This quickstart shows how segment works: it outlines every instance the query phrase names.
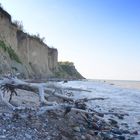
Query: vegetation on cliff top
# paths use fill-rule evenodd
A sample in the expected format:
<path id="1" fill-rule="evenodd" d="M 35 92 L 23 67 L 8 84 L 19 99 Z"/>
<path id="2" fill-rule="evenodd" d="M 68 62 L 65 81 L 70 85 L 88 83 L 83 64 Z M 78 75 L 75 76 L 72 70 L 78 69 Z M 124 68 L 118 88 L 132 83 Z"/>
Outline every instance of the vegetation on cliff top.
<path id="1" fill-rule="evenodd" d="M 21 62 L 18 56 L 15 52 L 11 47 L 6 45 L 4 42 L 5 41 L 0 41 L 0 48 L 1 48 L 6 52 L 8 53 L 10 58 L 13 60 L 14 60 L 19 63 L 21 63 Z"/>

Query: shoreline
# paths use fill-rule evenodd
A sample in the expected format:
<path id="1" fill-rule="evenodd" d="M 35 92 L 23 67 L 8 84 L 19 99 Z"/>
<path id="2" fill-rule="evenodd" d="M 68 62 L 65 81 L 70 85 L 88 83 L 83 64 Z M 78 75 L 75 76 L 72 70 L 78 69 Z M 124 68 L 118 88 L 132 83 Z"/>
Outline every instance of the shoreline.
<path id="1" fill-rule="evenodd" d="M 140 81 L 132 80 L 114 80 L 100 79 L 86 79 L 89 81 L 94 81 L 108 84 L 113 86 L 113 85 L 118 87 L 123 88 L 135 90 L 140 90 Z"/>
<path id="2" fill-rule="evenodd" d="M 124 88 L 136 90 L 140 90 L 140 81 L 132 81 L 118 80 L 106 80 L 106 83 L 119 87 Z"/>
<path id="3" fill-rule="evenodd" d="M 82 94 L 82 92 L 76 91 L 71 92 L 67 90 L 64 94 L 67 96 L 69 93 L 69 96 L 77 100 L 83 98 L 81 96 L 91 98 L 104 97 L 104 99 L 91 102 L 91 101 L 85 104 L 78 104 L 83 105 L 88 108 L 92 110 L 92 109 L 101 113 L 92 115 L 83 114 L 71 111 L 66 114 L 66 110 L 61 110 L 49 111 L 41 115 L 37 115 L 38 107 L 40 106 L 39 101 L 39 97 L 35 94 L 31 92 L 26 91 L 18 90 L 18 96 L 14 96 L 12 100 L 12 104 L 19 106 L 35 108 L 35 110 L 25 109 L 16 110 L 10 113 L 4 113 L 5 111 L 7 112 L 6 107 L 4 111 L 3 105 L 0 114 L 0 138 L 13 140 L 16 139 L 23 139 L 23 138 L 36 140 L 40 139 L 57 140 L 80 140 L 78 139 L 84 140 L 88 140 L 115 139 L 117 140 L 122 139 L 122 140 L 129 139 L 134 139 L 138 140 L 139 136 L 139 119 L 132 121 L 134 125 L 129 122 L 132 117 L 131 113 L 136 113 L 131 110 L 127 110 L 131 107 L 126 105 L 128 104 L 124 102 L 130 101 L 129 98 L 124 98 L 128 101 L 120 101 L 121 97 L 130 97 L 126 95 L 120 97 L 121 90 L 113 90 L 114 87 L 106 81 L 100 81 L 91 83 L 87 81 L 87 83 L 80 81 L 70 81 L 72 82 L 65 83 L 61 82 L 60 84 L 65 87 L 72 87 L 86 89 L 90 86 L 93 92 L 87 93 L 83 92 L 84 96 Z M 55 97 L 55 98 L 50 96 L 48 99 L 50 101 L 57 101 L 57 103 L 63 103 L 64 101 L 60 99 Z M 116 96 L 115 94 L 109 94 L 116 92 Z M 114 104 L 114 102 L 115 101 L 118 103 Z M 94 92 L 94 95 L 90 95 Z M 5 98 L 9 97 L 9 94 Z M 131 103 L 132 107 L 131 109 L 134 107 Z M 84 107 L 80 106 L 78 107 Z"/>

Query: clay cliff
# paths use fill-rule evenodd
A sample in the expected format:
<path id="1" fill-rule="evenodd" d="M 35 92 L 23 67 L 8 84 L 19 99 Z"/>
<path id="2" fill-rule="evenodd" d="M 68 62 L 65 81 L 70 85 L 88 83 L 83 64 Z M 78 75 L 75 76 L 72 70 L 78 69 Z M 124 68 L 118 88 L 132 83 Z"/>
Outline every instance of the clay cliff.
<path id="1" fill-rule="evenodd" d="M 2 44 L 6 47 L 11 49 L 18 56 L 20 60 L 20 62 L 10 58 L 8 52 L 3 50 L 1 46 L 0 49 L 0 71 L 1 73 L 5 73 L 10 71 L 14 72 L 18 72 L 22 73 L 25 77 L 33 76 L 44 77 L 48 77 L 53 75 L 53 70 L 54 72 L 57 68 L 57 62 L 58 54 L 57 49 L 51 48 L 46 45 L 43 41 L 35 36 L 32 36 L 26 33 L 19 29 L 19 27 L 11 21 L 11 16 L 6 11 L 1 8 L 0 9 L 0 40 Z"/>
<path id="2" fill-rule="evenodd" d="M 46 78 L 51 77 L 66 78 L 70 78 L 74 79 L 76 78 L 80 79 L 83 78 L 77 71 L 74 66 L 75 65 L 67 65 L 67 63 L 58 63 L 58 53 L 57 49 L 53 48 L 51 48 L 46 44 L 43 41 L 39 36 L 33 35 L 28 35 L 30 34 L 24 32 L 21 25 L 16 23 L 17 22 L 12 22 L 11 17 L 11 15 L 2 8 L 0 6 L 0 74 L 13 73 L 19 73 L 23 76 L 21 77 L 30 78 Z"/>

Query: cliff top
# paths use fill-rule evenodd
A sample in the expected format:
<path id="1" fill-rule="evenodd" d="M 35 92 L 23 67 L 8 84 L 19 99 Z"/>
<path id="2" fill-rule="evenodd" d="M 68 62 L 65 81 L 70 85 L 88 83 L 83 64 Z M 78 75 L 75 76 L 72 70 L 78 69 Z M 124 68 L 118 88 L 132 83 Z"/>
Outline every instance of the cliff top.
<path id="1" fill-rule="evenodd" d="M 10 22 L 11 20 L 11 15 L 1 7 L 1 4 L 0 6 L 0 12 L 9 19 Z"/>
<path id="2" fill-rule="evenodd" d="M 40 35 L 38 34 L 36 35 L 32 34 L 34 35 L 25 32 L 23 28 L 22 22 L 15 20 L 16 21 L 12 21 L 12 18 L 10 14 L 5 10 L 4 9 L 1 5 L 0 3 L 0 13 L 2 13 L 2 15 L 6 17 L 8 19 L 12 26 L 16 27 L 19 34 L 23 34 L 22 35 L 30 37 L 32 39 L 34 39 L 38 41 L 45 46 L 49 48 L 57 51 L 57 49 L 55 48 L 53 48 L 49 47 L 45 42 L 44 44 L 45 37 L 40 37 Z"/>

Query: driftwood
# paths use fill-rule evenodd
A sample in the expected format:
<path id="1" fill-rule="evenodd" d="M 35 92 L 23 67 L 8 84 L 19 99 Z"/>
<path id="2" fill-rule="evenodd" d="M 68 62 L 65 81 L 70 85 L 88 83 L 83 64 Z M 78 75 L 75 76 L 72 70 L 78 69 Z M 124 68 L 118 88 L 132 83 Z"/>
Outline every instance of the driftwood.
<path id="1" fill-rule="evenodd" d="M 40 101 L 40 104 L 53 105 L 53 109 L 54 108 L 56 108 L 56 105 L 54 107 L 54 103 L 55 104 L 57 103 L 47 101 L 45 98 L 46 92 L 50 94 L 59 98 L 61 98 L 67 101 L 75 102 L 74 101 L 74 99 L 70 97 L 68 97 L 64 95 L 62 87 L 58 84 L 54 83 L 56 84 L 48 83 L 44 84 L 40 83 L 28 83 L 18 79 L 14 77 L 6 77 L 8 78 L 4 78 L 0 83 L 1 87 L 0 85 L 1 92 L 0 90 L 1 99 L 7 106 L 14 109 L 14 105 L 13 107 L 10 103 L 11 99 L 12 101 L 12 97 L 15 93 L 16 96 L 17 94 L 16 90 L 19 89 L 30 91 L 37 93 L 38 93 Z M 4 101 L 4 95 L 7 93 L 5 92 L 10 92 L 10 94 L 11 92 L 9 101 L 8 103 L 5 99 Z M 49 107 L 50 109 L 50 106 Z"/>
<path id="2" fill-rule="evenodd" d="M 15 77 L 5 77 L 7 78 L 2 78 L 4 79 L 0 81 L 0 98 L 3 103 L 11 109 L 17 109 L 21 107 L 16 107 L 14 106 L 10 103 L 14 94 L 17 95 L 17 89 L 25 90 L 27 91 L 31 91 L 38 94 L 39 96 L 39 100 L 41 105 L 39 109 L 37 114 L 39 115 L 51 110 L 65 110 L 64 115 L 68 114 L 71 111 L 79 112 L 81 113 L 88 114 L 92 114 L 96 115 L 100 117 L 103 117 L 104 114 L 114 114 L 112 113 L 101 113 L 94 110 L 89 110 L 86 105 L 86 101 L 87 102 L 90 100 L 103 100 L 106 98 L 97 98 L 87 99 L 87 98 L 76 100 L 74 98 L 66 96 L 64 92 L 64 90 L 68 90 L 68 88 L 63 87 L 60 84 L 56 83 L 29 83 L 21 80 Z M 54 96 L 62 99 L 65 101 L 67 101 L 67 103 L 63 102 L 65 103 L 50 102 L 47 100 L 46 99 L 46 95 L 49 94 L 52 96 Z M 7 93 L 5 92 L 10 92 L 10 93 L 9 103 L 6 99 L 5 101 L 4 95 Z M 80 91 L 80 89 L 73 88 L 69 88 L 71 90 L 75 90 L 73 89 Z M 85 91 L 89 92 L 89 91 L 81 89 L 81 91 Z"/>

